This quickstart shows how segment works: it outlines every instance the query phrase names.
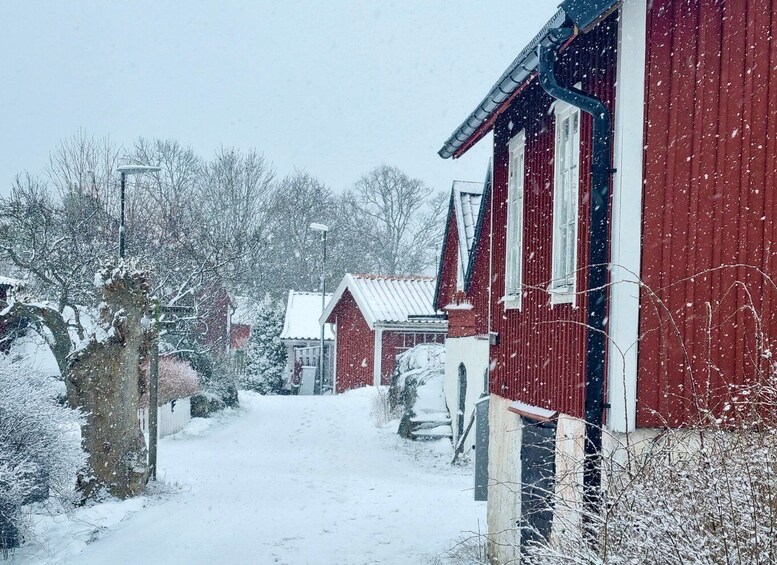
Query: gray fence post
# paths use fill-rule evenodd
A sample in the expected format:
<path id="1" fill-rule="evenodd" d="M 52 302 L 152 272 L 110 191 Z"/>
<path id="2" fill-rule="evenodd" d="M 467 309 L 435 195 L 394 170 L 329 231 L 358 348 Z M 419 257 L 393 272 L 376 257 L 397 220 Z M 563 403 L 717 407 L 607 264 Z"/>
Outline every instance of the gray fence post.
<path id="1" fill-rule="evenodd" d="M 474 476 L 475 480 L 474 497 L 475 501 L 486 501 L 488 494 L 488 458 L 489 436 L 489 397 L 485 396 L 475 404 L 476 416 L 475 457 L 475 471 Z"/>

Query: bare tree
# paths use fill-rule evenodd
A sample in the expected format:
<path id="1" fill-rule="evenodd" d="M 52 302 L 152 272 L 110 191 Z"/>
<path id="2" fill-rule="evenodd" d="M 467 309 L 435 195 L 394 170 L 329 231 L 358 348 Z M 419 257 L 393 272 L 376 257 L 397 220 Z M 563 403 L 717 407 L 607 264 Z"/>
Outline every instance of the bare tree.
<path id="1" fill-rule="evenodd" d="M 390 274 L 415 273 L 427 270 L 433 265 L 433 247 L 438 244 L 441 236 L 445 200 L 443 195 L 435 193 L 420 180 L 410 177 L 396 167 L 381 164 L 360 178 L 346 199 L 351 208 L 354 221 L 363 227 L 362 235 L 374 262 L 374 268 L 383 273 Z"/>
<path id="2" fill-rule="evenodd" d="M 90 305 L 94 300 L 92 282 L 94 273 L 99 265 L 99 258 L 107 249 L 100 224 L 106 220 L 105 212 L 96 200 L 90 196 L 76 192 L 67 193 L 61 203 L 54 200 L 45 182 L 31 175 L 17 176 L 10 197 L 0 199 L 0 256 L 31 280 L 38 293 L 52 301 L 60 314 L 69 308 L 77 331 L 83 337 L 77 305 Z"/>

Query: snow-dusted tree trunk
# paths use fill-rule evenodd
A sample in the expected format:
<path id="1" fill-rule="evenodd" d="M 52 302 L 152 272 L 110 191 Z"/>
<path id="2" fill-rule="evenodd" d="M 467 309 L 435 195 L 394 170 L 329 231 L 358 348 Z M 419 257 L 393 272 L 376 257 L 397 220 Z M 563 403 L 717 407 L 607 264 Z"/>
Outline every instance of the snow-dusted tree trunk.
<path id="1" fill-rule="evenodd" d="M 134 268 L 132 264 L 111 262 L 100 271 L 95 279 L 102 294 L 97 332 L 84 347 L 71 356 L 67 386 L 70 406 L 81 408 L 87 416 L 82 431 L 82 444 L 88 456 L 87 468 L 79 477 L 79 486 L 87 498 L 103 490 L 122 499 L 143 492 L 148 479 L 145 442 L 138 423 L 137 415 L 142 379 L 139 365 L 141 352 L 147 338 L 145 321 L 150 309 L 150 303 L 146 273 Z"/>

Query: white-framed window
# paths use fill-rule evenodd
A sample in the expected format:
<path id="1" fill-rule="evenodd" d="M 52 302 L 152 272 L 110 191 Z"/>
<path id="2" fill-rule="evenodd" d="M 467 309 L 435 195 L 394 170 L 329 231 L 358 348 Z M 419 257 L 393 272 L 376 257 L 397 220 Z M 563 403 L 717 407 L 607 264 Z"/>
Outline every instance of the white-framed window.
<path id="1" fill-rule="evenodd" d="M 525 130 L 521 130 L 510 140 L 509 145 L 507 215 L 506 238 L 506 258 L 505 291 L 504 303 L 506 308 L 521 308 L 523 273 L 523 244 L 524 210 L 525 160 Z"/>
<path id="2" fill-rule="evenodd" d="M 553 209 L 552 278 L 550 286 L 551 304 L 575 303 L 576 288 L 578 216 L 579 186 L 580 126 L 580 109 L 558 100 L 555 106 L 556 125 L 555 130 L 555 164 Z"/>

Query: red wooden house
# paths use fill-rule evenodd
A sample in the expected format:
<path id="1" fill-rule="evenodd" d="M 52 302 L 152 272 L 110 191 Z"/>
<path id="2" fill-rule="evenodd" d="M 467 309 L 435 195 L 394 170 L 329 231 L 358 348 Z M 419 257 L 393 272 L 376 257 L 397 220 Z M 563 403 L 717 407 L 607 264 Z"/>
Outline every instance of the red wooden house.
<path id="1" fill-rule="evenodd" d="M 484 265 L 470 284 L 484 290 L 470 293 L 476 319 L 491 320 L 487 330 L 494 333 L 491 357 L 489 530 L 497 537 L 511 536 L 527 495 L 499 485 L 524 481 L 533 468 L 551 468 L 555 462 L 537 459 L 536 444 L 573 437 L 584 438 L 586 462 L 593 458 L 591 446 L 601 448 L 600 422 L 615 440 L 624 432 L 648 435 L 666 426 L 694 426 L 720 411 L 737 387 L 753 382 L 763 371 L 777 333 L 774 284 L 777 219 L 775 176 L 777 169 L 777 109 L 775 105 L 777 37 L 773 37 L 777 1 L 566 0 L 441 149 L 441 157 L 459 157 L 488 133 L 493 132 L 493 215 L 487 205 L 475 262 Z M 522 537 L 494 541 L 493 552 L 502 561 L 516 558 L 511 549 L 532 539 L 526 528 Z M 599 483 L 595 468 L 586 466 L 583 488 L 592 493 Z M 537 513 L 534 533 L 547 534 L 552 526 L 547 514 Z"/>
<path id="2" fill-rule="evenodd" d="M 230 303 L 228 323 L 229 331 L 229 350 L 238 350 L 244 348 L 250 339 L 252 326 L 255 324 L 260 313 L 260 305 L 250 297 L 234 295 L 236 296 L 230 296 Z"/>
<path id="3" fill-rule="evenodd" d="M 483 226 L 478 221 L 485 210 L 483 204 L 490 189 L 490 170 L 485 187 L 483 182 L 453 181 L 434 299 L 434 309 L 444 312 L 448 322 L 446 340 L 446 361 L 444 385 L 444 394 L 451 418 L 454 444 L 458 444 L 473 415 L 475 404 L 486 389 L 489 358 L 487 313 L 485 309 L 475 310 L 471 293 L 481 293 L 485 290 L 472 284 L 475 269 L 485 264 L 473 260 L 477 253 L 478 232 Z M 464 449 L 471 449 L 475 440 L 475 433 L 469 433 Z"/>
<path id="4" fill-rule="evenodd" d="M 432 306 L 435 283 L 432 277 L 346 274 L 334 293 L 319 322 L 335 324 L 335 393 L 365 386 L 388 385 L 396 366 L 396 356 L 418 344 L 434 342 L 442 343 L 445 337 L 446 325 Z"/>

